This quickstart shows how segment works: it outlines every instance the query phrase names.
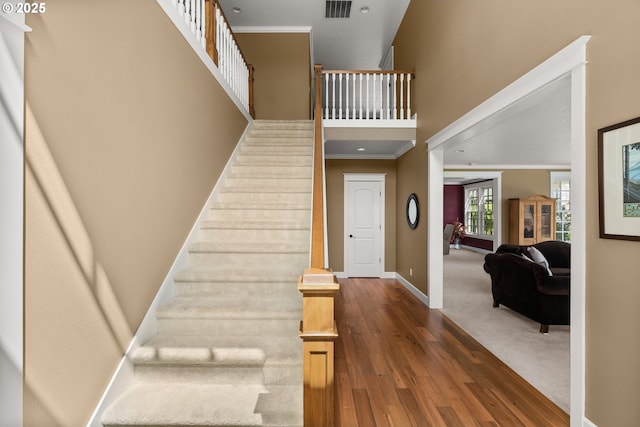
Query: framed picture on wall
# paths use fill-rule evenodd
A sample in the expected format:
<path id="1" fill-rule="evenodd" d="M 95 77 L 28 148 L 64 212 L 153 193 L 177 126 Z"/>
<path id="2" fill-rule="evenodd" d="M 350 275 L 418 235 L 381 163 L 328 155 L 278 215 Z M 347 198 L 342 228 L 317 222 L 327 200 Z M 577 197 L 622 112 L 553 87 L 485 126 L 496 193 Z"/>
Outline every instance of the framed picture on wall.
<path id="1" fill-rule="evenodd" d="M 628 240 L 640 240 L 640 117 L 606 127 L 598 130 L 598 168 L 599 190 L 599 221 L 601 238 Z"/>

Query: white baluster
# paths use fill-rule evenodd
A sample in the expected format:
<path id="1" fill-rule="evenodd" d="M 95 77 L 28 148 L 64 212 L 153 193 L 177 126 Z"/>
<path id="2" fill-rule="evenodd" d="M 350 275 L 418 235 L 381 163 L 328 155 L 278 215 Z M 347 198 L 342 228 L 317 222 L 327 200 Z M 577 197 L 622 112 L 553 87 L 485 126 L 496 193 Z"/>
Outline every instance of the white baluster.
<path id="1" fill-rule="evenodd" d="M 371 105 L 372 113 L 371 117 L 376 120 L 376 84 L 377 76 L 374 72 L 372 75 L 372 84 L 371 88 L 372 94 L 372 101 Z"/>
<path id="2" fill-rule="evenodd" d="M 177 11 L 178 9 L 178 14 L 182 17 L 184 17 L 185 11 L 185 0 L 178 0 Z"/>
<path id="3" fill-rule="evenodd" d="M 200 39 L 202 47 L 206 49 L 207 40 L 206 39 L 206 16 L 205 0 L 201 0 L 201 39 Z"/>
<path id="4" fill-rule="evenodd" d="M 407 76 L 407 119 L 411 119 L 411 111 L 410 92 L 410 87 L 411 77 L 412 77 L 411 73 L 408 73 Z"/>
<path id="5" fill-rule="evenodd" d="M 366 75 L 366 119 L 370 119 L 370 92 L 371 88 L 370 83 L 370 75 L 368 72 Z"/>
<path id="6" fill-rule="evenodd" d="M 391 118 L 390 111 L 391 113 L 390 106 L 390 94 L 391 90 L 390 83 L 390 74 L 386 74 L 386 109 L 387 115 L 386 113 L 386 118 L 389 119 Z"/>
<path id="7" fill-rule="evenodd" d="M 393 86 L 394 90 L 393 103 L 393 120 L 397 119 L 397 96 L 396 92 L 397 86 L 397 74 L 393 74 Z"/>
<path id="8" fill-rule="evenodd" d="M 404 73 L 400 75 L 400 120 L 404 120 L 404 118 L 405 108 L 403 98 L 404 100 L 404 77 L 405 77 Z"/>
<path id="9" fill-rule="evenodd" d="M 201 0 L 196 0 L 195 17 L 195 31 L 196 39 L 201 42 L 202 33 L 201 28 L 201 24 L 202 20 L 201 19 L 202 15 L 201 8 Z"/>
<path id="10" fill-rule="evenodd" d="M 191 2 L 191 14 L 190 27 L 191 31 L 195 36 L 196 32 L 196 13 L 197 15 L 196 6 L 196 0 L 190 0 Z"/>
<path id="11" fill-rule="evenodd" d="M 336 101 L 335 90 L 335 83 L 336 77 L 335 73 L 331 73 L 332 79 L 332 111 L 331 118 L 334 119 L 336 118 L 336 112 L 335 105 Z"/>
<path id="12" fill-rule="evenodd" d="M 342 85 L 343 75 L 341 72 L 339 75 L 339 93 L 338 112 L 338 119 L 342 119 Z"/>
<path id="13" fill-rule="evenodd" d="M 363 74 L 359 74 L 359 118 L 362 119 L 363 117 L 363 99 L 362 88 L 363 78 Z"/>
<path id="14" fill-rule="evenodd" d="M 349 119 L 350 106 L 349 103 L 349 73 L 345 73 L 345 99 L 346 97 L 345 104 L 345 119 Z"/>
<path id="15" fill-rule="evenodd" d="M 356 119 L 357 118 L 356 111 L 357 106 L 356 103 L 356 92 L 357 74 L 353 74 L 352 84 L 353 88 L 352 95 L 352 103 L 353 107 L 352 108 L 352 116 L 351 114 L 352 119 Z"/>
<path id="16" fill-rule="evenodd" d="M 323 78 L 325 89 L 325 97 L 324 101 L 325 109 L 324 119 L 328 119 L 329 117 L 329 76 L 328 74 L 324 74 L 324 80 Z"/>
<path id="17" fill-rule="evenodd" d="M 190 8 L 191 4 L 191 0 L 184 0 L 185 4 L 185 13 L 184 15 L 185 23 L 189 24 L 190 22 L 190 13 L 191 9 Z"/>

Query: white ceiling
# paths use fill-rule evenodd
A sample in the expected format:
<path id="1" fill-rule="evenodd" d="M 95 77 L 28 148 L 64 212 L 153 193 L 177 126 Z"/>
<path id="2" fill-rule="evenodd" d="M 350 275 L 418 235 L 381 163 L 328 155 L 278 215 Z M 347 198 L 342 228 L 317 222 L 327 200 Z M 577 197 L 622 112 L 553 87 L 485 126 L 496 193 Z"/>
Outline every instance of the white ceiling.
<path id="1" fill-rule="evenodd" d="M 219 0 L 233 29 L 269 32 L 310 29 L 312 41 L 312 63 L 322 64 L 325 69 L 350 69 L 355 70 L 378 69 L 381 61 L 389 49 L 408 6 L 410 0 L 353 0 L 350 18 L 325 18 L 325 0 Z M 570 78 L 563 78 L 551 84 L 459 135 L 445 146 L 444 157 L 444 168 L 474 169 L 504 167 L 534 167 L 567 168 L 570 164 Z M 358 154 L 355 150 L 367 141 L 353 138 L 353 142 L 344 146 L 327 147 L 339 157 L 393 158 L 411 146 L 405 147 L 407 141 L 389 140 L 368 141 L 372 144 L 368 152 Z M 368 7 L 368 13 L 359 12 L 362 7 Z M 234 13 L 231 8 L 239 8 L 242 12 Z M 417 114 L 421 120 L 429 120 L 423 115 Z M 417 145 L 424 143 L 418 140 Z"/>
<path id="2" fill-rule="evenodd" d="M 325 18 L 325 0 L 220 0 L 221 5 L 233 29 L 240 27 L 262 27 L 266 30 L 277 28 L 284 30 L 310 26 L 312 37 L 312 63 L 322 64 L 324 69 L 379 70 L 379 64 L 391 45 L 410 0 L 352 0 L 350 18 Z M 362 7 L 368 7 L 368 13 L 359 12 Z M 231 10 L 236 7 L 242 11 L 236 14 Z"/>
<path id="3" fill-rule="evenodd" d="M 566 168 L 570 166 L 571 155 L 570 151 L 571 119 L 570 102 L 571 98 L 570 75 L 551 83 L 455 137 L 444 146 L 444 164 L 446 168 L 519 167 Z"/>

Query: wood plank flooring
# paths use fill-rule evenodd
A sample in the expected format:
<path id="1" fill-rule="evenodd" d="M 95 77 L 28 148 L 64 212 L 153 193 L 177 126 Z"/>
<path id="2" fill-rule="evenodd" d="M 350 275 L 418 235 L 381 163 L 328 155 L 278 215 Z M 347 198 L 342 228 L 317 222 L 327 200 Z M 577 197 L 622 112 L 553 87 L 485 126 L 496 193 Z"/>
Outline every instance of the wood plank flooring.
<path id="1" fill-rule="evenodd" d="M 336 299 L 336 319 L 339 335 L 335 345 L 336 412 L 336 427 L 371 427 L 375 426 L 406 427 L 439 426 L 446 427 L 526 427 L 569 426 L 569 416 L 459 328 L 438 310 L 430 310 L 397 281 L 388 279 L 340 279 L 341 290 Z"/>

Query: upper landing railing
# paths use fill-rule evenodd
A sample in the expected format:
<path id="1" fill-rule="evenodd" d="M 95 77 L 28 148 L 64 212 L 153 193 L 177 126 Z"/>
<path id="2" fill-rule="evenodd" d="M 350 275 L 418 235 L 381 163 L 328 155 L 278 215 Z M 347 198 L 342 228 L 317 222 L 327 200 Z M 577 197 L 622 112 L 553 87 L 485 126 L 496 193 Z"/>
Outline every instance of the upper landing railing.
<path id="1" fill-rule="evenodd" d="M 413 120 L 411 100 L 411 82 L 415 77 L 413 72 L 407 71 L 383 70 L 324 70 L 316 67 L 316 73 L 321 72 L 322 116 L 324 120 L 361 120 L 384 121 L 388 120 L 397 121 Z"/>
<path id="2" fill-rule="evenodd" d="M 253 68 L 246 60 L 241 50 L 224 14 L 217 0 L 169 0 L 179 15 L 184 19 L 185 24 L 198 42 L 212 60 L 244 108 L 249 112 L 251 116 L 255 118 L 253 98 Z"/>

